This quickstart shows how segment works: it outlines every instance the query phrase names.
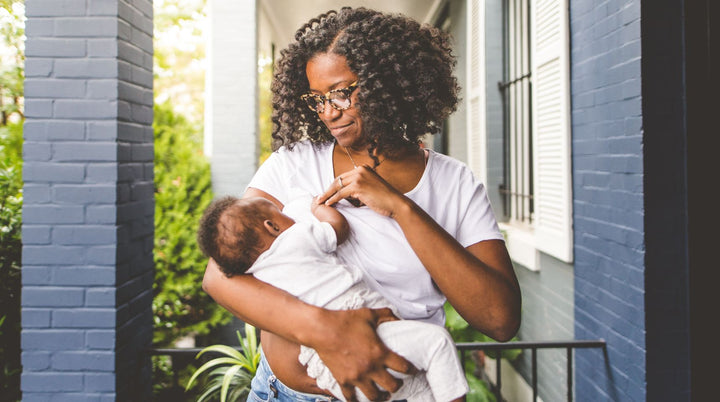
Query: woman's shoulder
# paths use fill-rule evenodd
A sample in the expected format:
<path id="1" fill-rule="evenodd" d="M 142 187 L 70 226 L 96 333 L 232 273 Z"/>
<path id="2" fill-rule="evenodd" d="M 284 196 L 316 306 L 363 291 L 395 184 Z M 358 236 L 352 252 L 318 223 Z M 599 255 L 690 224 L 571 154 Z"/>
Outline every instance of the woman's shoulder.
<path id="1" fill-rule="evenodd" d="M 284 145 L 274 152 L 289 158 L 300 157 L 309 154 L 317 154 L 332 151 L 332 142 L 315 143 L 309 140 L 302 140 L 288 145 Z"/>
<path id="2" fill-rule="evenodd" d="M 472 171 L 467 164 L 453 157 L 429 149 L 431 159 L 430 166 L 431 167 L 430 172 L 433 176 L 442 178 L 450 176 L 455 180 L 458 178 L 464 179 L 462 178 L 470 179 L 474 177 Z"/>
<path id="3" fill-rule="evenodd" d="M 332 152 L 332 143 L 314 143 L 309 140 L 304 140 L 289 145 L 285 145 L 279 148 L 272 153 L 266 162 L 274 166 L 280 166 L 284 169 L 289 169 L 294 167 L 306 169 L 314 165 L 319 166 L 323 166 L 328 157 Z"/>

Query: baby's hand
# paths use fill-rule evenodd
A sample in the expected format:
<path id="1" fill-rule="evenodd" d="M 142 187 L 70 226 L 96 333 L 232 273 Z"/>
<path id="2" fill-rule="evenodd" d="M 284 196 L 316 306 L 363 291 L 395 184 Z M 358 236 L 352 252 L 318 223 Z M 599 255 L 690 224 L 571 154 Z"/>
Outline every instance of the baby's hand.
<path id="1" fill-rule="evenodd" d="M 311 211 L 314 215 L 319 206 L 322 205 L 324 205 L 317 200 L 319 200 L 319 196 L 315 196 L 312 198 L 311 207 Z"/>
<path id="2" fill-rule="evenodd" d="M 321 222 L 328 222 L 333 228 L 337 236 L 337 244 L 340 244 L 346 240 L 349 234 L 349 227 L 346 218 L 335 208 L 319 201 L 321 197 L 317 196 L 313 198 L 311 205 L 311 213 Z"/>

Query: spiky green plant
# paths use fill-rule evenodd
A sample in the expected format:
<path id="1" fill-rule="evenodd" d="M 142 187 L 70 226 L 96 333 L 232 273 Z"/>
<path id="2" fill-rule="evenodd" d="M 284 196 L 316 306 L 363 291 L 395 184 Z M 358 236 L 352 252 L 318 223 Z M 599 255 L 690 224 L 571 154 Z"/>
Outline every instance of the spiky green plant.
<path id="1" fill-rule="evenodd" d="M 241 347 L 241 351 L 226 345 L 212 345 L 202 349 L 196 356 L 196 360 L 209 351 L 222 354 L 223 356 L 212 359 L 197 369 L 187 383 L 186 391 L 190 389 L 194 383 L 203 373 L 207 374 L 202 394 L 198 397 L 197 402 L 204 402 L 218 399 L 222 402 L 230 402 L 243 401 L 247 398 L 250 388 L 250 383 L 255 374 L 260 358 L 260 350 L 254 326 L 245 323 L 245 339 L 237 330 L 237 334 Z"/>

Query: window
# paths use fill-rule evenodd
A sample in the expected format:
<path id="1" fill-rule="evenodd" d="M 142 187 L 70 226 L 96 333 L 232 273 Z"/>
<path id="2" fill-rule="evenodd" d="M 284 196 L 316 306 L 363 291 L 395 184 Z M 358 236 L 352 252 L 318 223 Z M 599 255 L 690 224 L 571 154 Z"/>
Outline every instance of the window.
<path id="1" fill-rule="evenodd" d="M 568 0 L 486 0 L 469 2 L 468 15 L 468 160 L 473 171 L 486 183 L 497 214 L 505 218 L 510 252 L 513 259 L 532 269 L 539 250 L 566 262 L 572 262 L 572 214 L 570 140 Z M 494 50 L 500 42 L 503 46 L 501 53 Z M 502 27 L 496 22 L 502 19 Z M 493 201 L 493 190 L 497 198 Z"/>
<path id="2" fill-rule="evenodd" d="M 504 47 L 503 56 L 504 68 L 503 81 L 498 83 L 503 105 L 503 152 L 504 156 L 503 179 L 499 189 L 503 202 L 503 212 L 510 223 L 527 225 L 531 225 L 533 221 L 533 164 L 532 141 L 532 97 L 529 0 L 506 0 L 503 5 L 503 43 Z"/>

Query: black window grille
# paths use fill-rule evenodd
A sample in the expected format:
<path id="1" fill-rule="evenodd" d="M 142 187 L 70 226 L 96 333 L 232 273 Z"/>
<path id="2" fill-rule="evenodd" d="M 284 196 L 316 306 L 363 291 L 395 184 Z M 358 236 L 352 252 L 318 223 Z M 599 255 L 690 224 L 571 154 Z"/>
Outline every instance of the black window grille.
<path id="1" fill-rule="evenodd" d="M 533 166 L 532 133 L 532 90 L 531 57 L 530 0 L 504 0 L 503 5 L 503 45 L 504 81 L 497 84 L 503 98 L 504 136 L 503 144 L 504 152 L 503 182 L 500 186 L 499 190 L 503 200 L 503 212 L 510 221 L 531 224 L 533 215 Z"/>

